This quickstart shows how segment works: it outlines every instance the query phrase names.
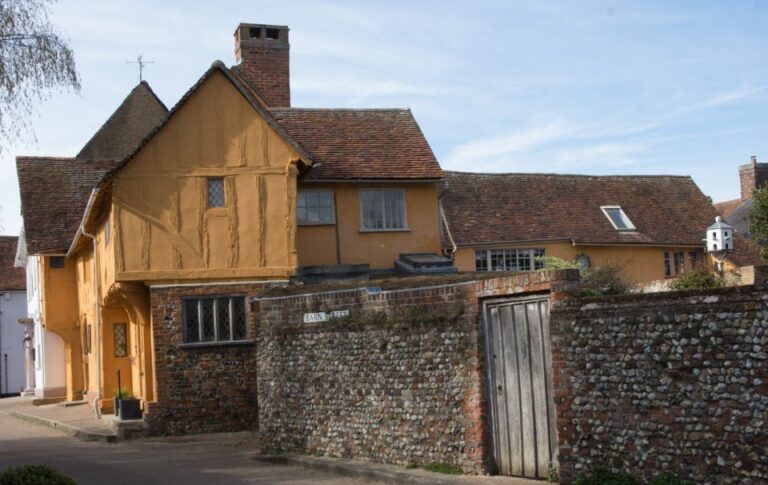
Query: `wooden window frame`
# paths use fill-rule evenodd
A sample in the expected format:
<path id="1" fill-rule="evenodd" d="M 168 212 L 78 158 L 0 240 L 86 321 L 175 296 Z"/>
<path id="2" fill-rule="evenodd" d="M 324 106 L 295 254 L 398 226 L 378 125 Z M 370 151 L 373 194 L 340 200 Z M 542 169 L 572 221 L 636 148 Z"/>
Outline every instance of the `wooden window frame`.
<path id="1" fill-rule="evenodd" d="M 407 202 L 407 196 L 405 188 L 368 188 L 359 190 L 360 218 L 360 232 L 409 232 Z M 385 193 L 387 192 L 396 192 L 402 194 L 402 219 L 403 227 L 399 228 L 367 228 L 365 225 L 365 214 L 364 201 L 366 193 Z M 386 212 L 382 214 L 383 220 L 386 220 Z M 386 206 L 384 206 L 384 210 L 386 210 Z"/>
<path id="2" fill-rule="evenodd" d="M 311 226 L 334 225 L 336 224 L 336 212 L 334 192 L 332 189 L 300 189 L 297 193 L 297 212 L 296 218 L 298 226 Z M 306 197 L 309 193 L 325 194 L 329 194 L 331 219 L 328 221 L 321 221 L 317 222 L 303 221 L 299 218 L 299 198 L 302 196 Z M 310 205 L 305 205 L 306 210 L 309 210 Z"/>
<path id="3" fill-rule="evenodd" d="M 536 258 L 542 258 L 546 256 L 546 248 L 516 248 L 514 249 L 493 249 L 475 250 L 475 272 L 498 272 L 503 271 L 520 272 L 535 271 L 543 268 L 545 263 L 536 261 Z M 520 261 L 528 260 L 530 265 L 530 269 L 521 269 Z M 502 261 L 503 269 L 494 269 L 494 261 Z M 484 265 L 486 269 L 480 269 L 478 263 L 485 260 Z M 513 261 L 515 269 L 508 269 L 512 264 Z"/>

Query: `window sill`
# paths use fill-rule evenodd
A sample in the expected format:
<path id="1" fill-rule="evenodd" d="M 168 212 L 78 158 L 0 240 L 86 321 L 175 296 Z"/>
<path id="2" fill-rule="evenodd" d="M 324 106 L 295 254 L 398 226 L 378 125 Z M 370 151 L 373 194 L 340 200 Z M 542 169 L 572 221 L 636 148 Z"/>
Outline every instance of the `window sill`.
<path id="1" fill-rule="evenodd" d="M 180 348 L 187 349 L 205 348 L 228 347 L 234 347 L 249 346 L 254 344 L 256 340 L 246 339 L 248 340 L 226 341 L 210 342 L 188 343 L 184 343 L 180 345 Z"/>
<path id="2" fill-rule="evenodd" d="M 335 221 L 333 222 L 329 222 L 309 223 L 298 223 L 296 224 L 300 227 L 314 227 L 321 226 L 319 227 L 328 226 L 334 226 L 336 225 Z"/>
<path id="3" fill-rule="evenodd" d="M 357 232 L 362 233 L 378 233 L 399 232 L 410 232 L 410 228 L 404 228 L 400 229 L 361 229 Z"/>

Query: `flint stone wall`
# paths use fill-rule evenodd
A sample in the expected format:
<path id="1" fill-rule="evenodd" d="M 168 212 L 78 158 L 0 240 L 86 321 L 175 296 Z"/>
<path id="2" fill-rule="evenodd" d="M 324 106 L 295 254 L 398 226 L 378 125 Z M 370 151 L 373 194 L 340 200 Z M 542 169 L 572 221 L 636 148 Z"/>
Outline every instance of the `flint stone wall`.
<path id="1" fill-rule="evenodd" d="M 699 483 L 766 483 L 768 477 L 768 297 L 764 289 L 753 286 L 729 289 L 655 294 L 570 301 L 552 309 L 551 328 L 561 483 L 570 483 L 577 475 L 589 469 L 604 468 L 627 472 L 647 481 L 666 471 Z"/>
<path id="2" fill-rule="evenodd" d="M 370 294 L 361 289 L 263 299 L 254 304 L 258 335 L 258 366 L 259 436 L 265 451 L 286 451 L 369 460 L 384 463 L 424 465 L 430 463 L 458 464 L 467 473 L 487 472 L 488 433 L 486 416 L 484 358 L 477 301 L 485 297 L 554 291 L 552 299 L 564 297 L 579 273 L 552 271 L 417 288 L 409 288 Z M 349 316 L 316 323 L 305 323 L 305 313 L 349 310 Z"/>

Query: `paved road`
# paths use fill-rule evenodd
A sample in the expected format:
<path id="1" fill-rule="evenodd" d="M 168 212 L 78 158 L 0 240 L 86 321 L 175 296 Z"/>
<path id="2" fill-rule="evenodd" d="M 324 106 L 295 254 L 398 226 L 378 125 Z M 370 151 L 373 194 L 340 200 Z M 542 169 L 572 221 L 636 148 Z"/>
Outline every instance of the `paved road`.
<path id="1" fill-rule="evenodd" d="M 95 484 L 264 484 L 287 485 L 313 484 L 328 485 L 359 485 L 371 483 L 289 466 L 265 464 L 251 459 L 255 452 L 255 443 L 224 437 L 205 437 L 131 441 L 115 444 L 79 441 L 53 429 L 19 420 L 8 415 L 0 402 L 0 471 L 8 467 L 29 464 L 48 464 L 76 479 L 80 485 Z"/>

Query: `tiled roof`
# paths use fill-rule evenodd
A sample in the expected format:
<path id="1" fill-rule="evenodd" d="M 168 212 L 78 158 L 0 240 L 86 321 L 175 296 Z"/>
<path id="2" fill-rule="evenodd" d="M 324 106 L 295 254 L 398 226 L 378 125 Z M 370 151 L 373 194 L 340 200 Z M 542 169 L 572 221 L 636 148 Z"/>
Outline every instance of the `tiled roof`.
<path id="1" fill-rule="evenodd" d="M 117 164 L 113 161 L 85 161 L 72 158 L 28 157 L 16 157 L 21 200 L 21 212 L 23 218 L 27 250 L 28 254 L 51 253 L 65 253 L 73 240 L 82 218 L 91 191 L 105 174 Z"/>
<path id="2" fill-rule="evenodd" d="M 762 250 L 759 244 L 740 233 L 736 232 L 734 235 L 734 250 L 728 254 L 728 258 L 738 266 L 762 265 L 766 264 L 765 260 L 762 257 Z"/>
<path id="3" fill-rule="evenodd" d="M 571 240 L 580 244 L 628 244 L 701 246 L 707 227 L 713 223 L 717 213 L 709 200 L 699 189 L 690 177 L 670 176 L 592 176 L 537 174 L 483 174 L 446 172 L 446 186 L 441 201 L 453 239 L 459 245 L 471 245 L 480 243 L 559 240 Z M 637 230 L 633 232 L 616 231 L 599 207 L 609 205 L 620 205 Z M 451 245 L 444 234 L 444 245 Z"/>
<path id="4" fill-rule="evenodd" d="M 121 104 L 87 143 L 75 157 L 79 159 L 99 160 L 120 159 L 129 153 L 146 135 L 153 128 L 167 115 L 168 110 L 151 89 L 146 81 L 142 81 L 130 93 Z"/>
<path id="5" fill-rule="evenodd" d="M 280 125 L 311 154 L 315 164 L 302 180 L 414 179 L 438 179 L 442 177 L 442 171 L 428 143 L 410 110 L 406 109 L 328 109 L 274 108 L 269 110 Z"/>
<path id="6" fill-rule="evenodd" d="M 0 236 L 0 292 L 5 291 L 23 291 L 26 287 L 26 275 L 24 269 L 14 267 L 18 238 L 14 236 Z"/>
<path id="7" fill-rule="evenodd" d="M 727 219 L 742 203 L 741 199 L 735 199 L 731 200 L 722 202 L 714 203 L 715 208 L 720 214 L 723 218 Z"/>

